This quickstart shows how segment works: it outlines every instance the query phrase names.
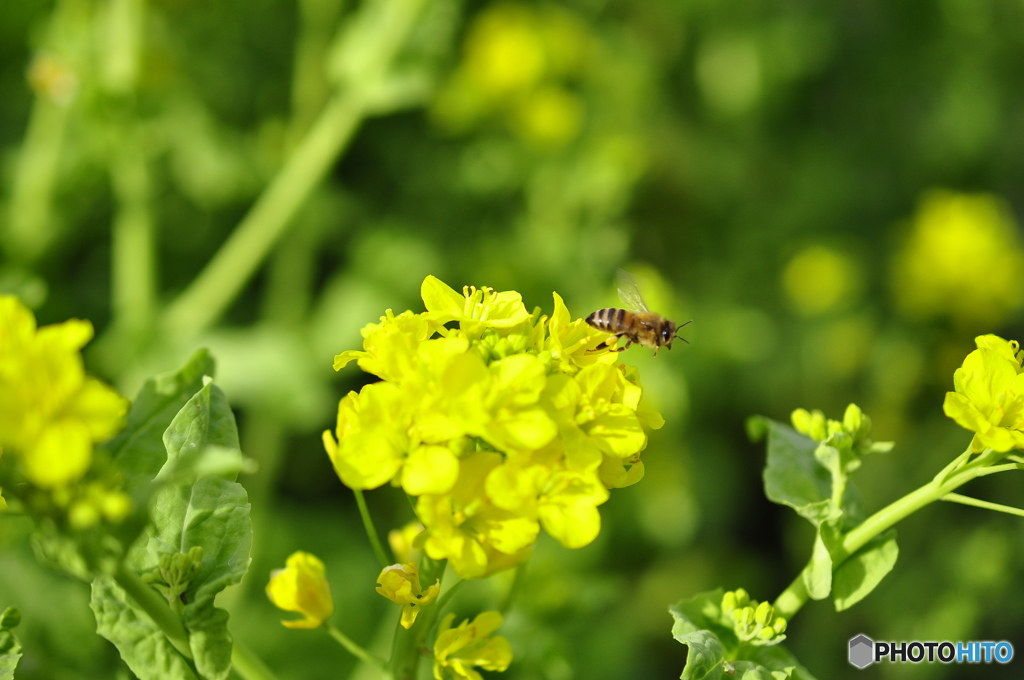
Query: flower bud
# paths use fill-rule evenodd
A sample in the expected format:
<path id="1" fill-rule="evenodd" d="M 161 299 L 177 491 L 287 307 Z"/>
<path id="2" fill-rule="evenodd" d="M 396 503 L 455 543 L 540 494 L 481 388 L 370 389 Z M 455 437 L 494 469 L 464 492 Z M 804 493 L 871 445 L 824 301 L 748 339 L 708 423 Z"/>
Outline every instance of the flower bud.
<path id="1" fill-rule="evenodd" d="M 292 554 L 287 560 L 285 569 L 273 571 L 266 589 L 268 597 L 275 605 L 283 610 L 297 612 L 305 616 L 302 620 L 282 621 L 283 625 L 290 628 L 312 629 L 318 627 L 333 614 L 333 603 L 329 584 L 326 579 L 324 564 L 314 555 L 300 551 Z"/>

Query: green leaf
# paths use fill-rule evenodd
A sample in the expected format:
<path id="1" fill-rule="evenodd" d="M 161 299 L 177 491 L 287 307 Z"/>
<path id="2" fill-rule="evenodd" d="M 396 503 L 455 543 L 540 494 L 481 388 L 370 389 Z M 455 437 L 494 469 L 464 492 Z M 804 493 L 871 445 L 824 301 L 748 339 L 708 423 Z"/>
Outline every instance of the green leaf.
<path id="1" fill-rule="evenodd" d="M 673 637 L 688 647 L 686 663 L 681 678 L 685 680 L 815 680 L 782 645 L 760 646 L 741 644 L 733 632 L 731 621 L 721 610 L 723 590 L 717 589 L 683 600 L 668 609 L 674 620 L 672 631 Z"/>
<path id="2" fill-rule="evenodd" d="M 724 593 L 722 587 L 714 590 L 701 593 L 690 598 L 684 599 L 669 607 L 669 611 L 674 620 L 672 631 L 673 636 L 692 632 L 696 630 L 707 629 L 715 631 L 729 647 L 734 647 L 739 643 L 732 629 L 732 622 L 721 612 L 721 603 Z"/>
<path id="3" fill-rule="evenodd" d="M 163 439 L 164 432 L 182 408 L 203 386 L 203 376 L 214 376 L 215 365 L 207 350 L 200 350 L 178 371 L 162 374 L 147 380 L 134 402 L 127 416 L 126 427 L 121 433 L 104 444 L 100 448 L 108 452 L 127 479 L 126 486 L 130 492 L 152 480 L 156 473 L 163 465 L 167 457 Z"/>
<path id="4" fill-rule="evenodd" d="M 700 680 L 705 679 L 717 680 L 723 678 L 725 674 L 722 663 L 724 659 L 724 647 L 715 634 L 708 630 L 696 630 L 689 633 L 674 635 L 675 639 L 687 646 L 688 650 L 684 669 L 680 677 L 684 680 Z"/>
<path id="5" fill-rule="evenodd" d="M 181 614 L 196 670 L 204 680 L 225 680 L 231 668 L 231 638 L 227 628 L 228 614 L 214 606 L 214 597 L 227 586 L 238 583 L 248 568 L 252 534 L 247 493 L 234 479 L 243 464 L 235 422 L 223 392 L 207 378 L 200 390 L 181 408 L 164 432 L 165 464 L 153 474 L 164 483 L 154 495 L 150 508 L 151 524 L 126 558 L 126 566 L 139 575 L 155 574 L 159 569 L 161 557 L 186 553 L 197 547 L 202 548 L 202 559 L 186 590 L 169 605 Z M 181 657 L 157 628 L 109 579 L 94 583 L 93 600 L 98 622 L 105 617 L 99 632 L 116 644 L 126 662 L 142 680 L 163 678 L 168 671 L 180 672 L 177 665 L 166 660 Z M 125 626 L 138 626 L 143 619 L 150 626 L 142 632 L 124 630 Z"/>
<path id="6" fill-rule="evenodd" d="M 834 574 L 834 587 L 833 600 L 837 611 L 842 611 L 852 606 L 870 593 L 893 568 L 898 556 L 895 529 L 877 536 L 841 564 Z"/>
<path id="7" fill-rule="evenodd" d="M 131 600 L 123 589 L 115 583 L 112 577 L 102 576 L 93 580 L 90 605 L 97 621 L 97 633 L 113 643 L 132 672 L 141 680 L 198 680 L 186 659 L 174 648 L 158 625 Z"/>
<path id="8" fill-rule="evenodd" d="M 767 436 L 767 461 L 763 476 L 766 496 L 773 502 L 789 506 L 816 525 L 822 521 L 834 517 L 835 513 L 830 503 L 832 481 L 829 472 L 814 455 L 818 443 L 783 424 L 764 417 L 756 416 L 748 420 L 748 432 L 755 437 Z"/>
<path id="9" fill-rule="evenodd" d="M 17 609 L 9 607 L 0 614 L 0 680 L 13 680 L 15 670 L 22 656 L 21 645 L 11 630 L 20 623 L 21 616 Z"/>
<path id="10" fill-rule="evenodd" d="M 804 584 L 811 599 L 818 600 L 826 598 L 831 591 L 833 584 L 833 571 L 834 559 L 841 547 L 841 533 L 837 530 L 835 522 L 823 522 L 817 525 L 816 534 L 808 569 L 803 574 Z"/>
<path id="11" fill-rule="evenodd" d="M 750 652 L 745 658 L 752 663 L 771 671 L 773 680 L 787 678 L 794 680 L 816 680 L 798 661 L 794 655 L 781 645 L 774 646 L 763 646 L 751 648 Z"/>

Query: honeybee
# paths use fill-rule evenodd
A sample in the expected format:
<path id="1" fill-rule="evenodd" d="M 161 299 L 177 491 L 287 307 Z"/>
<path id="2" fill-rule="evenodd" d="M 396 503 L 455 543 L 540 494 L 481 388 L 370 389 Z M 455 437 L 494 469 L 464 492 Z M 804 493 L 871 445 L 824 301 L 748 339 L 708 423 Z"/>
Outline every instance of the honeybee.
<path id="1" fill-rule="evenodd" d="M 586 318 L 586 322 L 595 329 L 611 333 L 613 336 L 591 351 L 598 351 L 606 348 L 610 351 L 619 352 L 626 350 L 634 343 L 654 349 L 655 357 L 662 346 L 671 349 L 672 342 L 677 337 L 685 342 L 690 343 L 677 334 L 678 329 L 692 322 L 692 319 L 681 324 L 676 323 L 648 309 L 633 278 L 627 272 L 619 270 L 619 297 L 628 309 L 618 308 L 606 308 L 597 310 Z M 621 347 L 614 347 L 622 336 L 626 338 L 626 344 Z"/>

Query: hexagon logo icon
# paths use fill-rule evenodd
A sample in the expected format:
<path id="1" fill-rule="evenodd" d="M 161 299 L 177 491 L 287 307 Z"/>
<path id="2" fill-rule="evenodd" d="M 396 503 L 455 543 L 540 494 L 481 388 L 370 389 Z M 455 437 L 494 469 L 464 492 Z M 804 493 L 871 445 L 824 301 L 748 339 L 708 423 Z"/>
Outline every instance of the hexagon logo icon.
<path id="1" fill-rule="evenodd" d="M 861 634 L 849 640 L 849 663 L 857 668 L 862 669 L 874 662 L 874 655 L 873 650 L 874 644 L 873 640 L 862 634 Z"/>

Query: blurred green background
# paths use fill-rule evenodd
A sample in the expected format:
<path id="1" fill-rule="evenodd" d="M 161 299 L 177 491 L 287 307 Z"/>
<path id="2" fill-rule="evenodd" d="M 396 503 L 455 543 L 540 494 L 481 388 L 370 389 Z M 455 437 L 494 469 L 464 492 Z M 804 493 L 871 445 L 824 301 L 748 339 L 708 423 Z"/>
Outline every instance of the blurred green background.
<path id="1" fill-rule="evenodd" d="M 892 454 L 868 461 L 855 479 L 871 512 L 925 482 L 970 441 L 940 410 L 954 371 L 982 332 L 1021 339 L 1024 260 L 1018 216 L 1024 201 L 1024 4 L 1007 0 L 943 0 L 927 3 L 668 0 L 577 0 L 554 3 L 435 0 L 6 0 L 0 8 L 0 290 L 21 295 L 43 323 L 88 317 L 98 333 L 86 354 L 89 369 L 132 396 L 146 376 L 177 367 L 196 347 L 210 346 L 219 363 L 218 380 L 236 407 L 244 451 L 262 467 L 247 479 L 256 530 L 251 574 L 223 599 L 235 633 L 285 678 L 345 677 L 353 661 L 325 635 L 284 629 L 263 591 L 269 572 L 299 548 L 325 560 L 337 603 L 336 624 L 361 643 L 387 645 L 398 611 L 372 590 L 377 571 L 349 492 L 336 480 L 320 442 L 342 395 L 369 379 L 354 368 L 331 371 L 332 355 L 360 345 L 359 329 L 389 308 L 420 310 L 419 283 L 430 273 L 449 283 L 519 290 L 528 306 L 551 311 L 551 290 L 560 292 L 575 317 L 615 303 L 615 269 L 632 271 L 652 308 L 677 321 L 696 320 L 671 353 L 632 348 L 623 359 L 639 366 L 649 404 L 668 420 L 645 452 L 647 478 L 603 505 L 604 529 L 595 544 L 573 552 L 544 539 L 504 628 L 516 655 L 506 678 L 673 678 L 681 672 L 686 649 L 672 640 L 666 605 L 706 589 L 744 587 L 757 599 L 774 599 L 810 555 L 811 529 L 794 515 L 765 501 L 759 484 L 764 450 L 746 441 L 743 419 L 754 413 L 785 420 L 795 407 L 819 408 L 835 418 L 854 400 L 873 418 L 875 438 L 897 440 Z M 963 506 L 928 507 L 899 526 L 900 557 L 894 571 L 866 601 L 839 615 L 826 603 L 810 603 L 791 624 L 787 645 L 819 679 L 849 676 L 846 641 L 860 632 L 881 640 L 1007 639 L 1024 652 L 1024 553 L 1020 520 Z M 95 636 L 86 589 L 35 564 L 22 519 L 0 519 L 0 605 L 21 607 L 24 679 L 130 678 L 111 645 Z M 859 672 L 863 678 L 988 678 L 987 667 L 884 665 Z M 464 617 L 501 600 L 508 576 L 466 586 L 455 606 Z M 368 495 L 382 530 L 410 519 L 404 498 L 386 488 Z M 974 483 L 964 493 L 1019 505 L 1019 480 L 1003 475 Z"/>

